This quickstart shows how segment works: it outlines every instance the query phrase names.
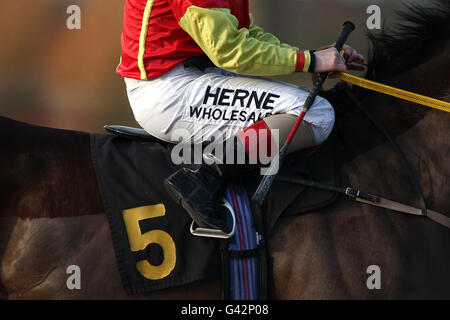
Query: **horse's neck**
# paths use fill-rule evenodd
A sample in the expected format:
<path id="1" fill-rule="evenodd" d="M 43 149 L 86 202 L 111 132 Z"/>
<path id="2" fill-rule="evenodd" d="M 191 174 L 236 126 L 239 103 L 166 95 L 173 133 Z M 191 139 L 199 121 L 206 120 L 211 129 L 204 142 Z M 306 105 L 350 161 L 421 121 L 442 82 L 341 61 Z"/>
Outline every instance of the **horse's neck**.
<path id="1" fill-rule="evenodd" d="M 446 179 L 450 176 L 450 164 L 447 160 L 450 156 L 450 140 L 446 133 L 450 123 L 450 115 L 437 110 L 427 113 L 423 119 L 404 132 L 396 136 L 395 140 L 400 145 L 420 183 L 424 197 L 426 198 L 428 207 L 441 212 L 447 212 L 450 205 L 447 188 L 448 183 Z M 357 155 L 344 163 L 343 170 L 348 184 L 367 192 L 376 194 L 384 197 L 418 206 L 417 197 L 408 176 L 407 170 L 392 146 L 386 141 Z M 375 131 L 372 127 L 372 134 L 376 135 Z"/>
<path id="2" fill-rule="evenodd" d="M 450 164 L 447 160 L 450 155 L 450 140 L 447 133 L 450 123 L 450 115 L 442 111 L 432 109 L 376 93 L 368 93 L 361 100 L 364 105 L 380 120 L 404 151 L 419 180 L 429 208 L 446 212 L 450 206 L 450 198 L 442 193 L 446 188 L 446 177 L 450 176 Z M 369 188 L 368 192 L 374 192 L 386 197 L 410 202 L 417 197 L 412 188 L 405 168 L 393 149 L 382 135 L 362 114 L 351 107 L 352 112 L 346 111 L 346 121 L 340 123 L 338 128 L 344 141 L 344 156 L 346 163 L 344 170 L 351 183 Z M 437 67 L 443 63 L 432 59 L 430 62 L 406 73 L 394 77 L 389 81 L 380 81 L 400 88 L 449 101 L 450 96 L 445 97 L 441 95 L 449 87 L 449 78 L 441 74 L 445 71 Z"/>
<path id="3" fill-rule="evenodd" d="M 450 163 L 448 159 L 450 155 L 450 139 L 448 139 L 448 131 L 450 127 L 450 115 L 442 111 L 433 110 L 412 128 L 397 138 L 399 144 L 401 144 L 407 155 L 421 184 L 422 190 L 430 208 L 447 213 L 450 207 L 450 199 L 448 192 L 448 177 L 450 177 Z"/>

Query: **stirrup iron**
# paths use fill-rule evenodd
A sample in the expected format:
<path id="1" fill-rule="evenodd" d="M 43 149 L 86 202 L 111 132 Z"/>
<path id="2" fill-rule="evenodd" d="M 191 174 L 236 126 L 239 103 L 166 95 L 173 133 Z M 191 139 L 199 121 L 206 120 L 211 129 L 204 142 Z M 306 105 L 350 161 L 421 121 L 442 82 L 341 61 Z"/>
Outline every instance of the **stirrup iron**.
<path id="1" fill-rule="evenodd" d="M 228 209 L 232 217 L 232 221 L 233 225 L 232 229 L 230 233 L 226 233 L 219 229 L 199 227 L 197 226 L 195 229 L 195 221 L 192 221 L 190 228 L 190 231 L 192 235 L 197 236 L 215 238 L 224 239 L 228 239 L 234 236 L 236 224 L 236 220 L 234 210 L 230 203 L 226 200 L 224 199 L 222 204 L 221 205 Z"/>

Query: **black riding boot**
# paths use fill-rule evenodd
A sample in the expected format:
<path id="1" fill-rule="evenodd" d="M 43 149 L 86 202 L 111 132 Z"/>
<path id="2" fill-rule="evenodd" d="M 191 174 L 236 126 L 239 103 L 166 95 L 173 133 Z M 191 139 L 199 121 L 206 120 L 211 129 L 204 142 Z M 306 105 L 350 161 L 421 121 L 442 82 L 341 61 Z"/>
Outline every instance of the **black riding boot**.
<path id="1" fill-rule="evenodd" d="M 249 168 L 247 165 L 225 164 L 206 164 L 204 161 L 198 170 L 194 170 L 183 168 L 177 171 L 164 181 L 165 187 L 170 196 L 180 205 L 184 208 L 195 222 L 201 227 L 219 229 L 226 233 L 230 232 L 232 226 L 227 226 L 227 213 L 225 207 L 221 205 L 222 200 L 225 194 L 226 182 L 229 178 Z M 226 144 L 230 149 L 224 151 L 221 163 L 226 159 L 225 154 L 231 151 L 233 155 L 240 154 L 245 154 L 244 148 L 238 138 L 233 137 L 232 143 Z"/>

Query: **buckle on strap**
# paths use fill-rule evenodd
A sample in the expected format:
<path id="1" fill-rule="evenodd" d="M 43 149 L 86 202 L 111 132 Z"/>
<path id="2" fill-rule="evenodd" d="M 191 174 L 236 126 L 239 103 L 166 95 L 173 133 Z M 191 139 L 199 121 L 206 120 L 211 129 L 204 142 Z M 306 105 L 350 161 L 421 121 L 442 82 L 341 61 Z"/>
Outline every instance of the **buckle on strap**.
<path id="1" fill-rule="evenodd" d="M 198 227 L 195 228 L 195 223 L 193 220 L 190 227 L 190 231 L 192 235 L 197 236 L 215 238 L 224 239 L 228 239 L 234 236 L 236 227 L 236 219 L 233 207 L 231 205 L 228 201 L 224 199 L 223 203 L 221 205 L 228 209 L 232 217 L 232 221 L 233 225 L 232 229 L 230 233 L 226 233 L 219 229 L 210 228 Z"/>
<path id="2" fill-rule="evenodd" d="M 345 194 L 350 197 L 350 198 L 355 199 L 358 197 L 359 191 L 356 190 L 350 187 L 347 187 L 345 191 Z"/>
<path id="3" fill-rule="evenodd" d="M 380 198 L 377 196 L 366 193 L 364 193 L 358 190 L 356 190 L 350 187 L 347 187 L 344 193 L 352 199 L 358 199 L 367 201 L 373 203 L 378 203 L 380 202 Z"/>

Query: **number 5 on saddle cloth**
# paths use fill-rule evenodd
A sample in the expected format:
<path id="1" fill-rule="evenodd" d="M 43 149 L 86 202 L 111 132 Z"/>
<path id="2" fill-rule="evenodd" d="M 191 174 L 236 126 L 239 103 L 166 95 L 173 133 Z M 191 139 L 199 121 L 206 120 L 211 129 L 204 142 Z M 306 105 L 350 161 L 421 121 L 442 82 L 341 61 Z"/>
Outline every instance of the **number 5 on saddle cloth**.
<path id="1" fill-rule="evenodd" d="M 164 147 L 162 142 L 147 134 L 144 130 L 119 126 L 105 126 L 106 131 L 113 132 L 115 136 L 95 135 L 91 136 L 91 146 L 97 175 L 110 226 L 120 272 L 125 289 L 129 294 L 142 293 L 188 283 L 196 279 L 206 278 L 217 274 L 215 270 L 219 269 L 223 280 L 223 295 L 224 299 L 247 300 L 261 299 L 259 286 L 261 261 L 266 260 L 258 257 L 266 251 L 262 244 L 262 232 L 258 231 L 254 222 L 245 188 L 238 185 L 228 185 L 223 204 L 227 208 L 229 223 L 233 226 L 230 234 L 224 234 L 222 231 L 197 227 L 184 210 L 168 198 L 161 182 L 177 168 L 170 162 L 170 146 Z M 158 203 L 164 204 L 165 212 L 152 215 L 156 218 L 148 219 L 142 214 L 136 225 L 139 239 L 148 233 L 164 232 L 172 244 L 167 248 L 175 248 L 173 253 L 163 253 L 163 258 L 153 258 L 161 255 L 153 243 L 144 243 L 145 248 L 138 250 L 132 246 L 131 251 L 127 242 L 133 243 L 134 234 L 129 234 L 129 227 L 124 228 L 121 216 L 132 212 L 137 209 L 157 205 L 161 207 Z M 151 270 L 135 272 L 134 263 L 141 269 L 143 260 L 148 262 L 158 275 L 149 275 Z M 161 273 L 155 269 L 166 264 L 172 266 Z M 125 232 L 121 229 L 126 229 L 128 240 L 123 236 Z M 168 264 L 166 256 L 173 256 Z M 215 265 L 222 259 L 222 267 Z M 216 251 L 218 256 L 208 257 Z M 185 234 L 189 230 L 194 237 Z M 189 222 L 188 229 L 185 221 Z M 154 221 L 154 225 L 149 224 Z"/>
<path id="2" fill-rule="evenodd" d="M 222 205 L 226 207 L 229 213 L 228 218 L 228 223 L 233 226 L 230 234 L 225 234 L 220 230 L 204 228 L 197 226 L 193 220 L 190 224 L 190 231 L 192 235 L 220 239 L 220 251 L 222 262 L 223 297 L 226 299 L 241 300 L 247 300 L 266 299 L 265 294 L 260 294 L 267 290 L 259 288 L 261 285 L 266 286 L 265 281 L 260 282 L 260 279 L 265 279 L 266 259 L 266 249 L 264 245 L 264 226 L 261 219 L 254 219 L 249 200 L 245 188 L 237 184 L 231 185 L 228 185 Z M 144 130 L 119 126 L 105 126 L 106 130 L 115 134 L 135 141 L 148 142 L 160 142 L 147 134 Z M 211 239 L 206 241 L 215 241 Z"/>

